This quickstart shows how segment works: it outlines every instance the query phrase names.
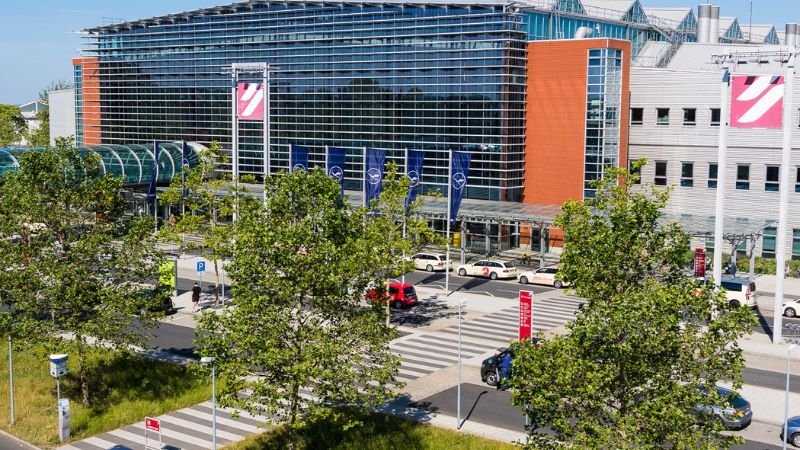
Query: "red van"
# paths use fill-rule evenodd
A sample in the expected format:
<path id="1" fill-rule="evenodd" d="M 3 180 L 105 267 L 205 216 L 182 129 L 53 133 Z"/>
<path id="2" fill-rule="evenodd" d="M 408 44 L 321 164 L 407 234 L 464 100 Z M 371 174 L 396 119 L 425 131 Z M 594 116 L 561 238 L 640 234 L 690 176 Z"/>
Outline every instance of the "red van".
<path id="1" fill-rule="evenodd" d="M 405 307 L 409 307 L 418 303 L 418 297 L 414 287 L 412 284 L 396 282 L 390 282 L 385 286 L 391 299 L 391 305 L 395 308 L 399 309 Z M 382 295 L 375 289 L 371 289 L 366 295 L 366 297 L 374 302 L 380 301 Z"/>

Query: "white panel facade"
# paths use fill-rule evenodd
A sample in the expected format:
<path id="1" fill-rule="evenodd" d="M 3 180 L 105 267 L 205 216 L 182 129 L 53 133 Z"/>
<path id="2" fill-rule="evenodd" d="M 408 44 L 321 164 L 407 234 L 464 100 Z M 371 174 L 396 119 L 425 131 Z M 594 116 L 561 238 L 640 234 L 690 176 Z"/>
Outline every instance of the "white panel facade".
<path id="1" fill-rule="evenodd" d="M 642 179 L 644 183 L 654 182 L 656 161 L 667 162 L 667 183 L 673 190 L 667 210 L 672 213 L 681 213 L 714 216 L 716 189 L 708 187 L 710 163 L 716 163 L 720 128 L 711 124 L 712 108 L 720 108 L 721 82 L 721 71 L 685 71 L 633 67 L 631 74 L 631 109 L 642 108 L 642 124 L 630 124 L 629 155 L 630 160 L 647 158 L 649 162 L 642 170 Z M 725 194 L 725 215 L 728 217 L 778 221 L 779 192 L 766 190 L 767 166 L 780 166 L 783 135 L 783 129 L 739 129 L 729 128 Z M 793 152 L 790 176 L 790 200 L 787 254 L 791 256 L 794 229 L 800 230 L 800 191 L 800 167 L 800 118 L 798 112 L 800 101 L 800 81 L 796 80 L 794 87 L 794 105 L 789 123 L 793 131 Z M 737 169 L 739 165 L 749 165 L 749 190 L 737 189 Z M 693 163 L 692 187 L 681 187 L 682 163 Z M 684 124 L 684 109 L 696 109 L 695 125 Z M 668 122 L 658 125 L 658 108 L 669 109 Z"/>
<path id="2" fill-rule="evenodd" d="M 55 145 L 55 139 L 59 137 L 74 137 L 76 133 L 75 108 L 75 89 L 65 89 L 48 92 L 48 97 L 50 128 L 50 146 Z"/>

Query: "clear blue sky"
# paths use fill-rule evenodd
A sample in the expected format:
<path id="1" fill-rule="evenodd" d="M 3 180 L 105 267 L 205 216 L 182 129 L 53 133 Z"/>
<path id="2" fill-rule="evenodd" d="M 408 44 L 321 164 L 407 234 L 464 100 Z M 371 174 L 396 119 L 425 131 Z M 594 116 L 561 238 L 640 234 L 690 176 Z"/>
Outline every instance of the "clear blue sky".
<path id="1" fill-rule="evenodd" d="M 38 96 L 38 92 L 52 81 L 72 79 L 71 59 L 76 56 L 81 44 L 81 37 L 75 31 L 110 22 L 108 18 L 132 20 L 215 5 L 231 3 L 235 0 L 33 0 L 16 1 L 3 2 L 2 25 L 0 31 L 0 103 L 18 104 L 33 100 Z M 753 23 L 771 23 L 779 30 L 783 30 L 786 22 L 800 22 L 799 0 L 753 0 Z M 711 3 L 720 5 L 722 16 L 737 16 L 742 26 L 749 23 L 750 0 L 716 0 Z M 645 7 L 683 6 L 696 8 L 707 0 L 640 0 Z"/>

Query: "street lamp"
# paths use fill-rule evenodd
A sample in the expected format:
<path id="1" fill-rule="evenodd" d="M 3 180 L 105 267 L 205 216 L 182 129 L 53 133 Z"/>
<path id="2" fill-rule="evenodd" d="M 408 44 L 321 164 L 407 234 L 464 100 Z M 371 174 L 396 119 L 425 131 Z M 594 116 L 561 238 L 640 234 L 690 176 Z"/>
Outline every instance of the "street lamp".
<path id="1" fill-rule="evenodd" d="M 216 402 L 215 375 L 215 357 L 201 357 L 201 363 L 205 366 L 211 365 L 212 377 L 212 449 L 216 450 Z"/>
<path id="2" fill-rule="evenodd" d="M 461 368 L 462 364 L 461 351 L 461 332 L 462 310 L 466 305 L 466 299 L 462 299 L 457 303 L 458 309 L 458 372 L 457 395 L 457 430 L 460 430 L 462 425 L 461 416 L 461 387 L 462 381 Z"/>
<path id="3" fill-rule="evenodd" d="M 787 432 L 788 434 L 789 404 L 789 398 L 790 376 L 790 367 L 791 355 L 792 351 L 796 349 L 797 345 L 793 344 L 789 346 L 787 353 L 787 371 L 786 376 L 785 407 L 784 415 L 785 415 L 783 434 L 783 442 L 782 446 L 783 450 L 786 450 L 787 446 L 786 445 L 788 439 Z"/>

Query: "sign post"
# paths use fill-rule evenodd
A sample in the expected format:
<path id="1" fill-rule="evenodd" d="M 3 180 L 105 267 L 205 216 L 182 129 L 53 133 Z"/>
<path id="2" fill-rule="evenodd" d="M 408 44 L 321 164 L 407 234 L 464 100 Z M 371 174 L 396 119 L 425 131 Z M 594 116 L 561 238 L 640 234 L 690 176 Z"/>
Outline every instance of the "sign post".
<path id="1" fill-rule="evenodd" d="M 705 250 L 701 248 L 695 248 L 694 265 L 694 276 L 697 278 L 705 278 L 706 264 L 706 257 Z"/>
<path id="2" fill-rule="evenodd" d="M 200 282 L 200 286 L 202 289 L 202 281 L 203 275 L 205 271 L 206 266 L 206 262 L 203 260 L 199 260 L 196 265 L 196 269 L 199 277 Z"/>
<path id="3" fill-rule="evenodd" d="M 160 427 L 160 420 L 153 418 L 145 417 L 145 450 L 149 450 L 154 449 L 161 450 L 163 447 L 161 434 Z M 158 437 L 158 445 L 157 447 L 149 445 L 149 440 L 148 431 L 156 433 Z"/>
<path id="4" fill-rule="evenodd" d="M 50 363 L 50 375 L 56 378 L 57 388 L 57 402 L 58 420 L 59 436 L 61 443 L 70 439 L 70 408 L 68 399 L 61 399 L 60 394 L 60 382 L 59 378 L 67 374 L 67 368 L 66 363 L 68 355 L 64 354 L 52 354 L 48 356 Z"/>
<path id="5" fill-rule="evenodd" d="M 521 341 L 530 339 L 532 335 L 532 313 L 533 291 L 519 291 L 519 340 Z"/>

